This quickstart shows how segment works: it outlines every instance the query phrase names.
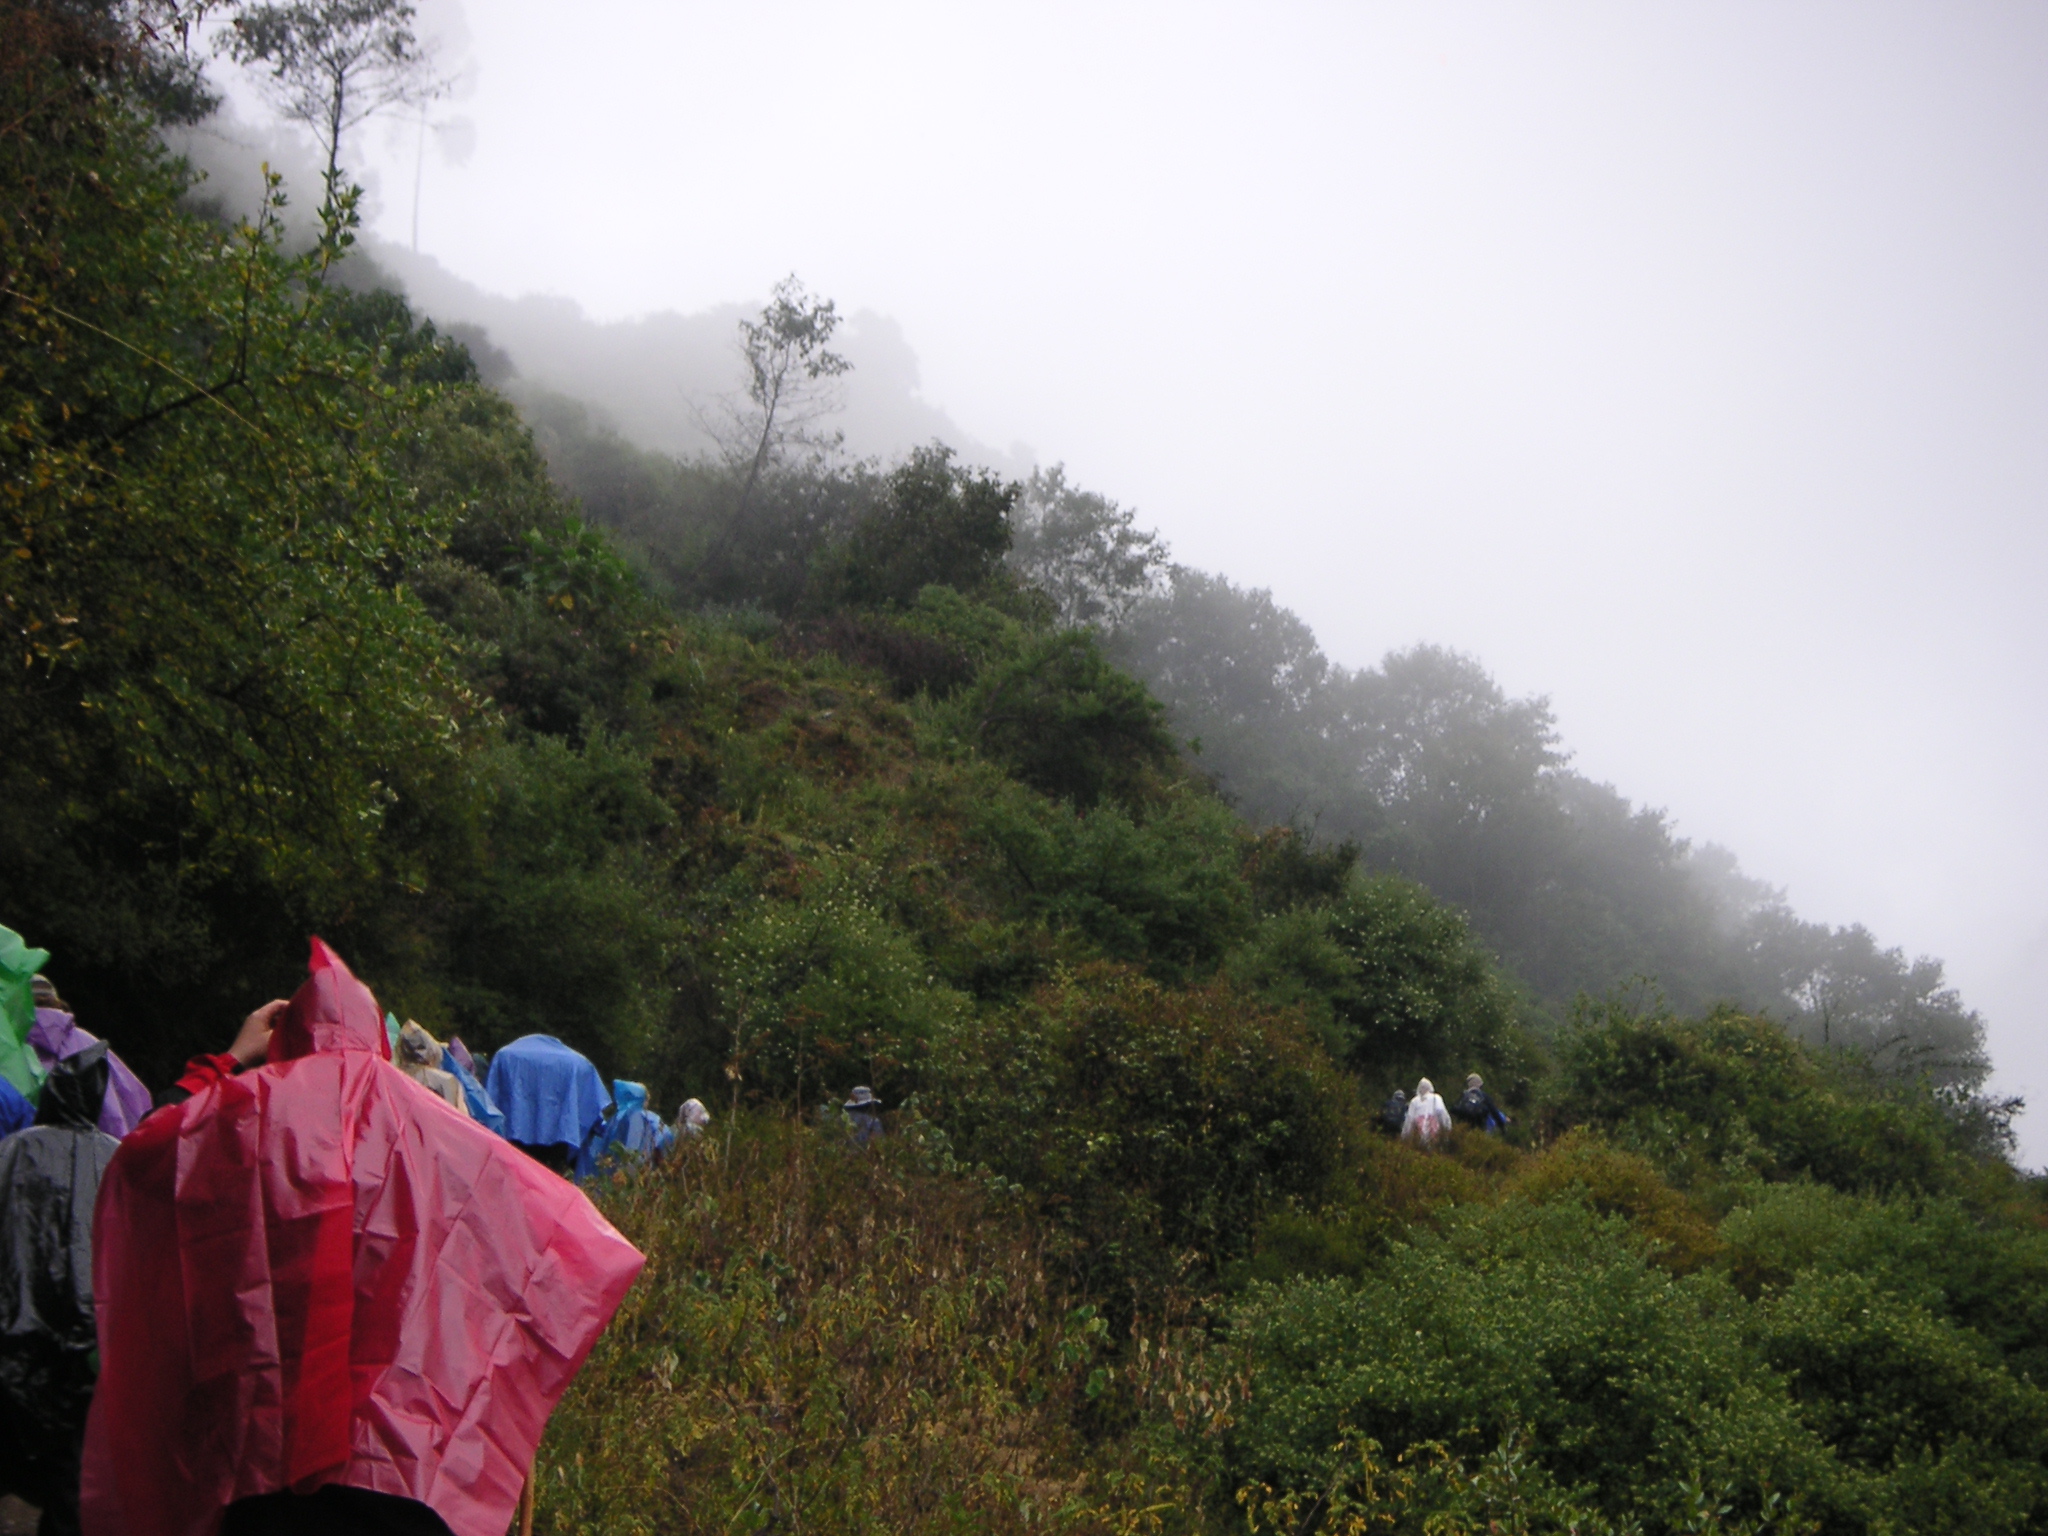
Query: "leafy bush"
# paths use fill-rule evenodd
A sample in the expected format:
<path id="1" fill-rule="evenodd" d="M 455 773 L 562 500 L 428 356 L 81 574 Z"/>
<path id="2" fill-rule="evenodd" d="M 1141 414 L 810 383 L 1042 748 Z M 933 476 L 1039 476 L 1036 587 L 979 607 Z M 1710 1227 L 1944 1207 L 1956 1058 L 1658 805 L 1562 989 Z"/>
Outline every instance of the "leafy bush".
<path id="1" fill-rule="evenodd" d="M 1843 1490 L 1842 1528 L 1922 1532 L 1999 1533 L 2035 1530 L 2048 1502 L 2048 1392 L 2009 1373 L 1987 1341 L 1887 1293 L 1865 1276 L 1815 1273 L 1804 1276 L 1760 1314 L 1762 1356 L 1788 1380 L 1802 1418 L 1862 1476 Z"/>
<path id="2" fill-rule="evenodd" d="M 1827 1186 L 1803 1181 L 1751 1187 L 1719 1226 L 1732 1276 L 1749 1293 L 1784 1287 L 1807 1273 L 1860 1276 L 1894 1298 L 1965 1326 L 1995 1346 L 2015 1373 L 2036 1381 L 2048 1381 L 2048 1233 L 2033 1222 L 1985 1214 L 1952 1199 L 1875 1198 L 1843 1194 Z"/>
<path id="3" fill-rule="evenodd" d="M 1146 965 L 1155 975 L 1170 981 L 1209 972 L 1248 926 L 1250 897 L 1241 873 L 1236 824 L 1225 806 L 1184 788 L 1139 819 L 1114 804 L 1084 810 L 1046 801 L 1012 784 L 999 784 L 987 798 L 967 808 L 973 834 L 995 857 L 993 880 L 1025 915 L 1083 938 L 1096 954 Z"/>
<path id="4" fill-rule="evenodd" d="M 1160 707 L 1140 684 L 1107 663 L 1089 632 L 1070 629 L 1036 639 L 1019 655 L 986 668 L 959 710 L 967 735 L 981 751 L 1007 766 L 1019 779 L 1049 796 L 1086 809 L 1107 798 L 1127 804 L 1142 801 L 1176 762 L 1177 750 Z"/>
<path id="5" fill-rule="evenodd" d="M 1452 1212 L 1441 1235 L 1418 1235 L 1357 1283 L 1337 1279 L 1254 1286 L 1236 1315 L 1235 1332 L 1255 1362 L 1254 1389 L 1233 1443 L 1243 1481 L 1312 1494 L 1344 1476 L 1344 1448 L 1372 1440 L 1398 1456 L 1437 1446 L 1469 1459 L 1518 1442 L 1549 1481 L 1617 1521 L 1641 1519 L 1653 1530 L 1681 1529 L 1701 1480 L 1743 1514 L 1763 1513 L 1770 1490 L 1833 1490 L 1834 1460 L 1802 1421 L 1784 1386 L 1747 1345 L 1745 1304 L 1711 1273 L 1675 1278 L 1646 1262 L 1620 1221 L 1571 1202 L 1535 1206 L 1513 1201 L 1499 1209 Z"/>
<path id="6" fill-rule="evenodd" d="M 1428 1073 L 1451 1085 L 1473 1070 L 1482 1070 L 1504 1088 L 1534 1065 L 1529 1043 L 1515 1030 L 1516 997 L 1474 940 L 1462 916 L 1400 876 L 1378 876 L 1357 881 L 1332 905 L 1298 905 L 1270 916 L 1228 962 L 1232 976 L 1278 1003 L 1300 1006 L 1334 1053 L 1378 1088 Z"/>
<path id="7" fill-rule="evenodd" d="M 1262 1212 L 1282 1199 L 1315 1196 L 1344 1160 L 1346 1093 L 1293 1018 L 1265 1010 L 1225 985 L 1171 990 L 1127 969 L 1096 963 L 1064 974 L 1019 1007 L 977 1022 L 936 1043 L 922 1112 L 946 1130 L 960 1154 L 1026 1186 L 1072 1240 L 1071 1260 L 1094 1294 L 1119 1295 L 1130 1285 L 1153 1294 L 1179 1276 L 1202 1274 L 1248 1247 Z"/>
<path id="8" fill-rule="evenodd" d="M 750 1087 L 802 1101 L 806 1083 L 841 1093 L 858 1082 L 875 1086 L 889 1100 L 918 1081 L 920 1060 L 961 1015 L 967 1000 L 938 981 L 916 940 L 890 918 L 876 898 L 871 878 L 823 861 L 789 900 L 767 892 L 740 907 L 714 944 L 714 962 L 732 1033 L 731 1062 Z"/>
<path id="9" fill-rule="evenodd" d="M 955 465 L 951 449 L 937 444 L 914 452 L 887 477 L 886 494 L 855 521 L 839 555 L 838 599 L 855 608 L 908 608 L 926 585 L 946 586 L 967 594 L 985 587 L 997 574 L 1010 545 L 1009 514 L 1019 489 L 984 470 L 967 470 Z"/>
<path id="10" fill-rule="evenodd" d="M 1651 1261 L 1680 1275 L 1697 1270 L 1718 1256 L 1720 1246 L 1712 1224 L 1678 1192 L 1665 1183 L 1647 1159 L 1608 1147 L 1583 1132 L 1573 1132 L 1520 1169 L 1509 1186 L 1515 1196 L 1538 1204 L 1567 1199 L 1580 1202 L 1602 1216 L 1620 1216 Z"/>
<path id="11" fill-rule="evenodd" d="M 1552 1117 L 1554 1125 L 1597 1124 L 1618 1144 L 1642 1152 L 1682 1185 L 1732 1178 L 1808 1176 L 1844 1189 L 1944 1192 L 1973 1182 L 1972 1161 L 1958 1144 L 1958 1125 L 1930 1090 L 1862 1072 L 1853 1058 L 1818 1055 L 1767 1020 L 1723 1010 L 1695 1023 L 1608 1009 L 1586 1013 L 1561 1038 Z"/>

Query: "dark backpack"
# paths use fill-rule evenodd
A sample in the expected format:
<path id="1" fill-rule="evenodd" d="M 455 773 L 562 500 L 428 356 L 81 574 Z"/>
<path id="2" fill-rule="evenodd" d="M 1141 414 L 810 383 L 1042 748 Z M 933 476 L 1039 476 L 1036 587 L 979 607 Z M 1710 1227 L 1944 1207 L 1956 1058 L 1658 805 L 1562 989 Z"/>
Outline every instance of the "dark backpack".
<path id="1" fill-rule="evenodd" d="M 1460 1120 L 1476 1126 L 1483 1126 L 1496 1111 L 1490 1097 L 1483 1088 L 1467 1088 L 1452 1110 L 1453 1115 Z"/>
<path id="2" fill-rule="evenodd" d="M 1398 1136 L 1403 1128 L 1408 1107 L 1405 1092 L 1397 1090 L 1385 1103 L 1380 1114 L 1380 1122 L 1383 1130 L 1388 1134 Z"/>

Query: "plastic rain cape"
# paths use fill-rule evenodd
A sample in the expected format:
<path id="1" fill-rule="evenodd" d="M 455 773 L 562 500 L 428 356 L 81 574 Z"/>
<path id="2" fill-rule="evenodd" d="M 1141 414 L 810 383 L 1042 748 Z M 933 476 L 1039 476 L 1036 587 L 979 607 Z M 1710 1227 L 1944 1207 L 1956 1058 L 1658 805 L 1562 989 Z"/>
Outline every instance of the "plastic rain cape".
<path id="1" fill-rule="evenodd" d="M 61 1483 L 76 1489 L 78 1445 L 92 1389 L 95 1336 L 90 1245 L 95 1201 L 104 1173 L 119 1143 L 95 1128 L 109 1079 L 106 1045 L 96 1044 L 58 1064 L 47 1081 L 34 1127 L 0 1141 L 0 1438 L 4 1488 L 42 1506 L 59 1497 Z"/>
<path id="2" fill-rule="evenodd" d="M 29 948 L 15 931 L 0 926 L 0 1076 L 32 1103 L 37 1098 L 45 1074 L 36 1054 L 27 1041 L 34 1022 L 33 977 L 49 960 L 49 951 Z"/>
<path id="3" fill-rule="evenodd" d="M 153 1095 L 110 1048 L 106 1057 L 109 1073 L 108 1087 L 98 1121 L 99 1130 L 118 1139 L 129 1133 L 153 1108 Z M 51 1008 L 37 1008 L 29 1041 L 45 1071 L 99 1043 L 97 1036 L 77 1025 L 71 1014 Z"/>
<path id="4" fill-rule="evenodd" d="M 647 1108 L 647 1090 L 643 1085 L 621 1079 L 613 1083 L 616 1111 L 606 1126 L 596 1153 L 597 1160 L 615 1152 L 643 1158 L 663 1153 L 675 1143 L 675 1131 Z"/>
<path id="5" fill-rule="evenodd" d="M 212 1536 L 233 1499 L 336 1482 L 423 1501 L 459 1536 L 504 1536 L 548 1415 L 645 1261 L 577 1191 L 395 1069 L 375 999 L 317 939 L 311 972 L 272 1034 L 269 1061 L 152 1116 L 122 1144 L 105 1176 L 96 1217 L 94 1275 L 102 1366 L 86 1442 L 82 1506 L 86 1536 Z"/>
<path id="6" fill-rule="evenodd" d="M 514 1141 L 532 1146 L 564 1145 L 583 1149 L 591 1132 L 601 1122 L 612 1097 L 596 1069 L 586 1058 L 553 1037 L 537 1034 L 520 1037 L 491 1058 L 487 1084 L 489 1095 L 505 1116 L 505 1135 Z"/>

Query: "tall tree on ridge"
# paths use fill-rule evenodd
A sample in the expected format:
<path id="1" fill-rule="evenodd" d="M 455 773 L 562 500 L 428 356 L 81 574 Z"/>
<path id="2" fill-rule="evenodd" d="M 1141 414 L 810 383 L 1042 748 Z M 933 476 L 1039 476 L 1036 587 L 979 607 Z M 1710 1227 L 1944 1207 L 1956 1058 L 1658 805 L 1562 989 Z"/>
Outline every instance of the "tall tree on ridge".
<path id="1" fill-rule="evenodd" d="M 419 104 L 445 93 L 449 81 L 438 71 L 435 50 L 414 32 L 415 7 L 406 0 L 269 0 L 241 8 L 221 44 L 238 63 L 267 71 L 267 90 L 282 116 L 311 128 L 324 147 L 326 198 L 331 204 L 340 190 L 339 148 L 344 135 L 382 110 Z"/>

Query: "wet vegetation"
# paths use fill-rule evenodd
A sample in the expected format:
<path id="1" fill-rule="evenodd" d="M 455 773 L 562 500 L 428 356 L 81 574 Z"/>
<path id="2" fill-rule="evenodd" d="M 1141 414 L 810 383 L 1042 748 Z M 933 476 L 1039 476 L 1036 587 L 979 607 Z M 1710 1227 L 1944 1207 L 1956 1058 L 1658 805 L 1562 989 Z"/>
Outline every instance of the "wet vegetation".
<path id="1" fill-rule="evenodd" d="M 855 464 L 755 417 L 749 455 L 673 462 L 608 437 L 562 401 L 521 416 L 353 251 L 349 195 L 327 199 L 319 240 L 293 247 L 277 217 L 230 228 L 198 207 L 154 136 L 163 113 L 202 110 L 178 56 L 91 9 L 5 0 L 0 82 L 0 593 L 4 920 L 45 947 L 79 1015 L 157 1082 L 293 976 L 305 931 L 325 933 L 394 1008 L 484 1048 L 545 1028 L 670 1104 L 696 1093 L 718 1123 L 662 1166 L 603 1179 L 596 1196 L 651 1263 L 556 1419 L 541 1457 L 541 1530 L 2029 1531 L 2048 1528 L 2048 1242 L 2040 1190 L 2006 1161 L 2012 1105 L 1984 1099 L 1981 1027 L 1929 963 L 1799 920 L 1727 860 L 1568 770 L 1541 702 L 1507 699 L 1470 659 L 1425 647 L 1349 673 L 1268 597 L 1180 568 L 1125 510 L 1049 471 L 1013 485 L 931 447 L 893 464 Z M 1424 1153 L 1378 1132 L 1380 1099 L 1427 1071 L 1446 1087 L 1482 1072 L 1514 1124 Z M 890 1135 L 858 1149 L 832 1108 L 857 1081 L 890 1105 Z M 796 290 L 778 296 L 824 347 L 830 313 Z"/>

